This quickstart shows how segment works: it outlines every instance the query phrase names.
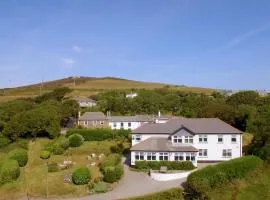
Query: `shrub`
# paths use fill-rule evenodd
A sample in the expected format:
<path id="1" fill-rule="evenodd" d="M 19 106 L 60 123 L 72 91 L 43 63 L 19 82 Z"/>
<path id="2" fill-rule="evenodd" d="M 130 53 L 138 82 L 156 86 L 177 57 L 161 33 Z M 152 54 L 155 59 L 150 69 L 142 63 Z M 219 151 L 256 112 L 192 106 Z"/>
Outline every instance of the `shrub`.
<path id="1" fill-rule="evenodd" d="M 84 139 L 81 135 L 77 134 L 74 134 L 68 137 L 70 146 L 73 147 L 77 147 L 81 146 L 84 140 Z"/>
<path id="2" fill-rule="evenodd" d="M 20 170 L 18 162 L 15 160 L 6 159 L 3 163 L 0 172 L 0 184 L 4 184 L 4 183 L 16 180 L 20 175 Z"/>
<path id="3" fill-rule="evenodd" d="M 28 140 L 24 139 L 22 139 L 16 142 L 19 148 L 26 149 L 27 151 L 28 147 Z"/>
<path id="4" fill-rule="evenodd" d="M 7 146 L 11 143 L 11 140 L 8 138 L 4 136 L 0 136 L 0 148 Z"/>
<path id="5" fill-rule="evenodd" d="M 15 149 L 9 152 L 8 154 L 8 158 L 12 159 L 17 161 L 20 167 L 22 167 L 26 165 L 28 161 L 28 155 L 26 150 L 25 149 L 17 148 L 19 149 Z"/>
<path id="6" fill-rule="evenodd" d="M 56 155 L 60 155 L 64 154 L 65 150 L 57 144 L 55 144 L 53 150 L 53 154 Z"/>
<path id="7" fill-rule="evenodd" d="M 130 130 L 116 130 L 100 128 L 96 129 L 86 129 L 74 128 L 76 129 L 71 129 L 68 131 L 66 136 L 68 137 L 75 134 L 79 134 L 79 135 L 83 136 L 86 141 L 102 141 L 110 139 L 119 138 L 127 139 L 130 135 Z"/>
<path id="8" fill-rule="evenodd" d="M 114 166 L 118 165 L 121 161 L 121 156 L 118 154 L 112 154 L 108 156 L 104 158 L 104 159 L 101 165 L 101 169 L 104 173 L 105 168 L 107 167 Z"/>
<path id="9" fill-rule="evenodd" d="M 180 161 L 136 161 L 135 166 L 136 169 L 143 170 L 150 170 L 148 169 L 159 170 L 162 166 L 166 166 L 168 170 L 191 170 L 195 168 L 192 162 L 188 161 L 178 162 Z"/>
<path id="10" fill-rule="evenodd" d="M 64 150 L 68 149 L 68 148 L 70 144 L 68 139 L 66 138 L 61 139 L 59 142 L 58 142 L 61 148 L 65 149 Z"/>
<path id="11" fill-rule="evenodd" d="M 123 154 L 124 150 L 124 147 L 122 143 L 119 143 L 119 144 L 111 146 L 110 149 L 111 152 L 114 153 Z"/>
<path id="12" fill-rule="evenodd" d="M 155 200 L 153 199 L 162 200 L 179 200 L 183 199 L 182 194 L 182 190 L 179 188 L 174 188 L 164 191 L 152 194 L 139 197 L 131 198 L 128 200 Z"/>
<path id="13" fill-rule="evenodd" d="M 108 189 L 108 184 L 104 182 L 97 182 L 99 183 L 95 183 L 93 187 L 94 187 L 94 191 L 97 193 L 103 193 L 107 191 Z"/>
<path id="14" fill-rule="evenodd" d="M 107 183 L 112 183 L 117 181 L 120 180 L 123 174 L 123 167 L 122 165 L 118 165 L 116 166 L 110 166 L 105 168 L 104 177 L 104 181 L 109 182 Z"/>
<path id="15" fill-rule="evenodd" d="M 55 172 L 59 170 L 59 168 L 57 164 L 58 163 L 53 162 L 53 163 L 48 164 L 48 172 Z"/>
<path id="16" fill-rule="evenodd" d="M 45 159 L 51 158 L 50 157 L 51 152 L 49 151 L 43 150 L 41 153 L 40 158 Z"/>
<path id="17" fill-rule="evenodd" d="M 83 185 L 88 183 L 91 177 L 90 176 L 90 172 L 88 168 L 79 168 L 75 170 L 72 175 L 72 180 L 74 184 L 79 185 Z"/>
<path id="18" fill-rule="evenodd" d="M 209 166 L 207 167 L 192 173 L 188 178 L 185 190 L 187 194 L 190 194 L 188 198 L 192 199 L 195 198 L 203 199 L 208 198 L 207 193 L 212 189 L 221 186 L 226 183 L 235 179 L 241 178 L 245 178 L 249 173 L 253 171 L 257 168 L 263 165 L 263 161 L 259 158 L 255 156 L 245 156 L 245 157 L 234 159 L 218 164 L 214 166 Z"/>

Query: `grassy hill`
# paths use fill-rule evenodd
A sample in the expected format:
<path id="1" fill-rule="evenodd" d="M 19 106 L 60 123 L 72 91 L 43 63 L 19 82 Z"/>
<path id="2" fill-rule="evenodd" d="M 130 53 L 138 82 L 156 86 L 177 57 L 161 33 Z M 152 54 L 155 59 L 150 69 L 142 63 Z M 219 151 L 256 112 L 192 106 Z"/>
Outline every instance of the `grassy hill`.
<path id="1" fill-rule="evenodd" d="M 35 84 L 21 87 L 0 89 L 0 101 L 5 101 L 17 98 L 24 97 L 30 97 L 34 96 L 50 91 L 55 88 L 65 86 L 74 89 L 72 96 L 88 96 L 95 93 L 106 90 L 115 89 L 153 89 L 162 88 L 168 86 L 168 84 L 163 83 L 159 83 L 136 81 L 118 78 L 108 77 L 99 78 L 91 77 L 78 77 L 76 78 L 70 77 L 62 79 Z M 213 89 L 196 87 L 190 87 L 173 85 L 169 85 L 170 87 L 171 89 L 186 92 L 205 93 L 209 94 L 213 92 Z"/>

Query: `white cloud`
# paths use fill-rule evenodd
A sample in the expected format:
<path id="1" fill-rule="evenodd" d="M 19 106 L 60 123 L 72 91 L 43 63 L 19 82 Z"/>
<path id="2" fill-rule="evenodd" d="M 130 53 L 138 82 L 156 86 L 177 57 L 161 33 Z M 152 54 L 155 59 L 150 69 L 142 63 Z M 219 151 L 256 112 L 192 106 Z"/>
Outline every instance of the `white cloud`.
<path id="1" fill-rule="evenodd" d="M 225 49 L 232 48 L 238 45 L 238 44 L 247 40 L 251 37 L 255 36 L 269 29 L 270 27 L 270 23 L 268 23 L 264 24 L 264 25 L 254 29 L 250 30 L 243 34 L 238 36 L 239 37 L 236 37 L 231 40 L 221 47 Z"/>
<path id="2" fill-rule="evenodd" d="M 74 59 L 70 58 L 64 58 L 63 57 L 62 62 L 66 68 L 67 67 L 72 68 L 73 66 L 76 62 Z"/>
<path id="3" fill-rule="evenodd" d="M 74 51 L 78 53 L 82 52 L 82 48 L 78 46 L 75 45 L 72 47 L 73 51 Z"/>

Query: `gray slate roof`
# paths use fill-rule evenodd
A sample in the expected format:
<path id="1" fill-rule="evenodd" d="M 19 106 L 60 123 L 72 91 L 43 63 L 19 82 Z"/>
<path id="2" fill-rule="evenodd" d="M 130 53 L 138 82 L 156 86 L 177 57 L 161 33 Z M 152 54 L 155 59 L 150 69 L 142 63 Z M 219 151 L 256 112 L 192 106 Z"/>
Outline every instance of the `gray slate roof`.
<path id="1" fill-rule="evenodd" d="M 101 112 L 87 112 L 83 114 L 79 119 L 80 120 L 90 120 L 88 121 L 95 120 L 105 120 L 103 121 L 107 120 L 107 117 Z"/>
<path id="2" fill-rule="evenodd" d="M 151 116 L 145 115 L 137 115 L 135 116 L 112 116 L 108 117 L 108 120 L 111 122 L 153 122 L 153 118 Z"/>
<path id="3" fill-rule="evenodd" d="M 145 124 L 137 129 L 133 130 L 133 133 L 138 134 L 172 134 L 183 127 L 187 128 L 189 130 L 195 134 L 226 134 L 224 133 L 231 134 L 241 134 L 242 132 L 228 124 L 217 118 L 174 118 L 163 124 Z"/>
<path id="4" fill-rule="evenodd" d="M 194 147 L 190 145 L 186 144 L 173 145 L 170 140 L 167 139 L 169 138 L 154 137 L 152 137 L 139 143 L 131 147 L 130 151 L 146 151 L 165 152 L 197 152 L 198 150 Z"/>

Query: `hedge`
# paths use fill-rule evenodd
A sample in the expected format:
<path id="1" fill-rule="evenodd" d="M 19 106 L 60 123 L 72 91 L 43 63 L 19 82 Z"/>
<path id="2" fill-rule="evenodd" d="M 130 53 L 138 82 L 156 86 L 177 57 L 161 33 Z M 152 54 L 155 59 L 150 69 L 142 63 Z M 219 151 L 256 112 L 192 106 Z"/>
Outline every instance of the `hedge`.
<path id="1" fill-rule="evenodd" d="M 179 188 L 174 188 L 164 191 L 162 191 L 160 192 L 147 195 L 133 198 L 125 199 L 128 200 L 182 200 L 184 199 L 182 193 L 183 191 Z"/>
<path id="2" fill-rule="evenodd" d="M 106 183 L 101 181 L 97 183 L 95 183 L 93 187 L 95 192 L 98 193 L 102 193 L 107 192 L 108 188 L 108 183 Z"/>
<path id="3" fill-rule="evenodd" d="M 121 156 L 118 154 L 110 154 L 109 156 L 105 157 L 102 163 L 101 164 L 101 169 L 104 173 L 105 171 L 105 169 L 106 167 L 115 166 L 119 164 L 120 164 L 121 160 Z"/>
<path id="4" fill-rule="evenodd" d="M 116 181 L 120 180 L 124 172 L 123 170 L 123 166 L 120 164 L 116 166 L 110 166 L 105 168 L 104 177 L 104 181 L 110 183 L 116 182 Z"/>
<path id="5" fill-rule="evenodd" d="M 28 155 L 27 150 L 19 148 L 17 149 L 15 149 L 9 152 L 8 154 L 8 158 L 11 159 L 12 159 L 17 161 L 20 167 L 22 167 L 26 165 L 28 161 Z"/>
<path id="6" fill-rule="evenodd" d="M 75 170 L 72 175 L 72 180 L 74 184 L 79 185 L 83 185 L 88 183 L 90 179 L 91 178 L 89 169 L 87 168 L 79 168 Z"/>
<path id="7" fill-rule="evenodd" d="M 68 137 L 69 143 L 70 146 L 73 147 L 78 147 L 82 145 L 84 140 L 84 139 L 81 135 L 77 134 L 74 134 Z"/>
<path id="8" fill-rule="evenodd" d="M 162 166 L 166 166 L 168 170 L 191 170 L 195 168 L 191 161 L 186 161 L 180 162 L 178 161 L 136 161 L 135 166 L 136 169 L 143 170 L 147 170 L 151 169 L 155 170 L 159 170 Z"/>
<path id="9" fill-rule="evenodd" d="M 187 179 L 187 183 L 185 188 L 186 194 L 189 194 L 187 199 L 199 198 L 200 199 L 208 199 L 207 193 L 213 189 L 217 187 L 222 186 L 228 182 L 232 181 L 239 178 L 244 178 L 248 176 L 250 172 L 254 171 L 259 167 L 263 165 L 263 161 L 259 158 L 255 156 L 245 156 L 245 157 L 233 159 L 216 165 L 207 167 L 192 173 Z"/>
<path id="10" fill-rule="evenodd" d="M 13 181 L 17 180 L 17 179 L 20 175 L 20 170 L 18 162 L 16 160 L 6 159 L 3 163 L 1 167 L 0 174 L 0 184 L 2 184 Z"/>
<path id="11" fill-rule="evenodd" d="M 86 141 L 102 141 L 110 139 L 119 138 L 128 138 L 130 135 L 130 130 L 117 130 L 100 128 L 96 129 L 82 129 L 74 128 L 76 129 L 71 129 L 67 132 L 66 136 L 68 137 L 75 134 L 79 134 L 79 135 L 83 136 Z"/>
<path id="12" fill-rule="evenodd" d="M 49 151 L 43 150 L 41 153 L 40 158 L 45 159 L 51 158 L 50 157 L 51 152 Z"/>

